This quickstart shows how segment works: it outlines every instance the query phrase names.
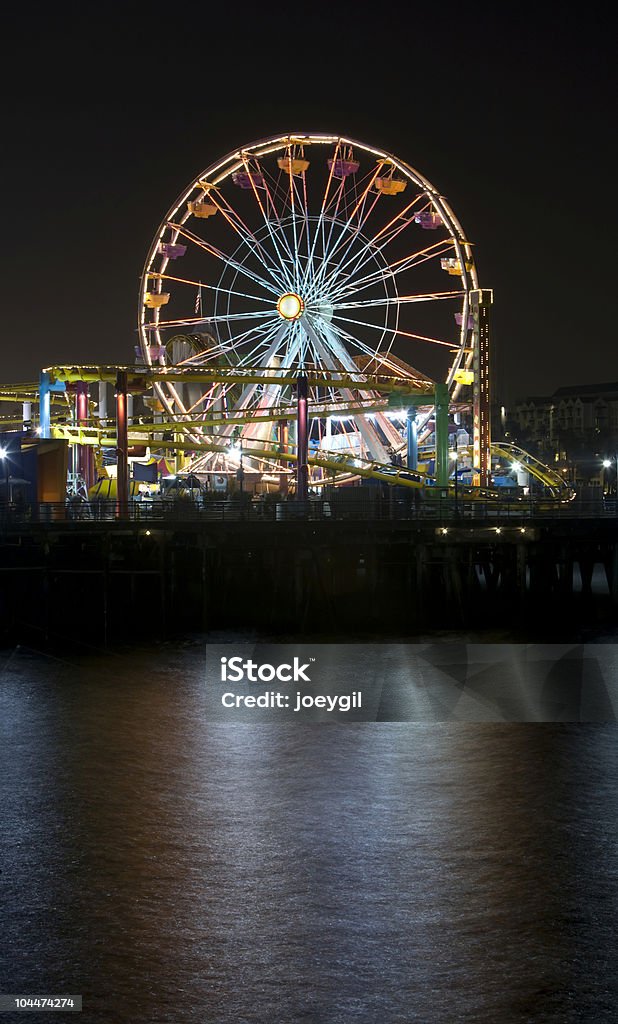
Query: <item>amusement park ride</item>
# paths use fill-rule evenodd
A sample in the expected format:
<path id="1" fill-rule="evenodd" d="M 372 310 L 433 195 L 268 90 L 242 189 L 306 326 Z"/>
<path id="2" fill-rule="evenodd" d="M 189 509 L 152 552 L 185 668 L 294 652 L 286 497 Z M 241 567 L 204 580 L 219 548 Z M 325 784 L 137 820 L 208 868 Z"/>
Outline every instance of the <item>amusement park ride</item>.
<path id="1" fill-rule="evenodd" d="M 72 487 L 86 495 L 101 477 L 115 479 L 115 497 L 129 500 L 131 454 L 197 480 L 209 490 L 293 493 L 303 501 L 310 491 L 369 480 L 432 492 L 460 485 L 471 495 L 487 496 L 493 487 L 492 459 L 506 462 L 522 484 L 531 474 L 558 498 L 567 497 L 561 477 L 522 451 L 492 445 L 490 422 L 490 335 L 491 291 L 479 287 L 472 246 L 447 201 L 426 178 L 403 160 L 366 144 L 331 134 L 281 135 L 244 147 L 211 164 L 186 188 L 164 218 L 148 252 L 140 287 L 136 363 L 129 366 L 54 366 L 43 371 L 39 385 L 2 388 L 2 398 L 24 402 L 24 417 L 43 438 L 65 439 L 69 444 Z M 113 388 L 116 411 L 107 410 Z M 31 409 L 38 404 L 38 428 Z"/>

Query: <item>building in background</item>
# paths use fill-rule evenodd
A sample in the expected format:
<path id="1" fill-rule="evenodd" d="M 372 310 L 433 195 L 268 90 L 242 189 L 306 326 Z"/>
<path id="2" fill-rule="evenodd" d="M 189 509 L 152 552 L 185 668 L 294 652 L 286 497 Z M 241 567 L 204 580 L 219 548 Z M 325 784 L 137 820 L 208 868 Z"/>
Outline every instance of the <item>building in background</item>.
<path id="1" fill-rule="evenodd" d="M 595 487 L 615 490 L 616 485 L 603 470 L 603 460 L 610 460 L 614 466 L 618 447 L 618 382 L 560 387 L 550 396 L 537 396 L 523 398 L 517 402 L 508 420 L 506 430 L 520 444 L 549 463 L 560 464 L 571 481 L 580 486 Z"/>

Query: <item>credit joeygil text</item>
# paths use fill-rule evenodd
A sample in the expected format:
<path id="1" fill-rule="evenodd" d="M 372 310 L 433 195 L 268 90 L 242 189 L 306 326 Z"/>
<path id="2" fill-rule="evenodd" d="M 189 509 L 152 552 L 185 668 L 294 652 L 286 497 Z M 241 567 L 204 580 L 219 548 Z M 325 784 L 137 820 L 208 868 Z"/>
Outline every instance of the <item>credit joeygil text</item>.
<path id="1" fill-rule="evenodd" d="M 228 709 L 253 709 L 292 710 L 296 712 L 306 709 L 319 709 L 328 712 L 345 712 L 362 707 L 362 692 L 357 690 L 351 693 L 333 695 L 304 693 L 299 690 L 293 695 L 279 691 L 271 690 L 256 694 L 241 694 L 230 691 L 222 694 L 221 701 L 222 706 Z M 298 657 L 294 657 L 291 663 L 284 663 L 276 666 L 268 663 L 259 664 L 251 660 L 244 660 L 238 656 L 228 658 L 223 656 L 220 660 L 222 682 L 269 682 L 275 679 L 283 683 L 294 682 L 312 683 L 308 673 L 311 665 L 316 659 L 311 658 L 303 664 Z"/>
<path id="2" fill-rule="evenodd" d="M 362 691 L 355 691 L 350 694 L 336 695 L 313 695 L 296 692 L 293 701 L 289 695 L 279 692 L 269 691 L 258 695 L 241 695 L 229 692 L 223 694 L 221 700 L 222 705 L 227 708 L 291 709 L 296 712 L 311 708 L 343 712 L 362 707 Z"/>

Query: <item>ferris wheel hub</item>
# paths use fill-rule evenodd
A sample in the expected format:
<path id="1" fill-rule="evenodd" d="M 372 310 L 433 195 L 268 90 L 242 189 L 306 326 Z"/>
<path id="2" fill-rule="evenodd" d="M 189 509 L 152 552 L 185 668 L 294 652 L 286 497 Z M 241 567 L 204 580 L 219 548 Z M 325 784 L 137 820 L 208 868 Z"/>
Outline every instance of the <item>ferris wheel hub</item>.
<path id="1" fill-rule="evenodd" d="M 292 292 L 282 294 L 277 303 L 277 310 L 280 316 L 285 320 L 291 321 L 299 319 L 305 308 L 304 302 L 300 296 Z"/>

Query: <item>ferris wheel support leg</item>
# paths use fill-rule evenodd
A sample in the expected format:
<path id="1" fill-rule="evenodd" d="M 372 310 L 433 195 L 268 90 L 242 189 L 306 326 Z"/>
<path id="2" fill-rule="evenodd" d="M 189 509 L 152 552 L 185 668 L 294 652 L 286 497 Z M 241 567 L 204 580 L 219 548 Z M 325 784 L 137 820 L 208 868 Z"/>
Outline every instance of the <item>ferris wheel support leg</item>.
<path id="1" fill-rule="evenodd" d="M 127 374 L 125 370 L 118 373 L 116 384 L 116 418 L 117 440 L 117 513 L 121 516 L 128 511 L 129 486 L 128 473 L 127 387 Z"/>
<path id="2" fill-rule="evenodd" d="M 418 466 L 418 438 L 417 429 L 416 410 L 413 406 L 407 409 L 406 436 L 406 444 L 407 448 L 406 465 L 409 470 L 416 470 Z"/>
<path id="3" fill-rule="evenodd" d="M 77 471 L 83 480 L 87 489 L 94 483 L 92 469 L 92 451 L 89 445 L 82 444 L 77 444 Z M 88 425 L 89 409 L 88 403 L 89 399 L 89 391 L 87 382 L 81 382 L 77 383 L 77 389 L 75 399 L 75 417 L 77 425 L 84 427 Z"/>
<path id="4" fill-rule="evenodd" d="M 308 495 L 308 385 L 306 376 L 300 375 L 297 380 L 297 488 L 296 497 L 298 501 L 306 502 Z"/>
<path id="5" fill-rule="evenodd" d="M 288 424 L 286 420 L 280 420 L 277 425 L 279 449 L 282 455 L 288 454 Z M 281 472 L 279 478 L 279 488 L 282 497 L 287 497 L 289 480 L 287 472 Z"/>
<path id="6" fill-rule="evenodd" d="M 99 403 L 98 408 L 99 422 L 101 427 L 107 426 L 108 407 L 107 402 L 107 381 L 99 381 L 98 390 Z"/>
<path id="7" fill-rule="evenodd" d="M 51 433 L 51 382 L 50 375 L 47 371 L 43 371 L 40 375 L 39 402 L 39 421 L 41 436 L 43 438 L 49 438 Z"/>
<path id="8" fill-rule="evenodd" d="M 435 424 L 436 458 L 435 472 L 437 485 L 441 487 L 448 487 L 449 477 L 448 432 L 449 397 L 448 386 L 444 383 L 435 385 Z"/>
<path id="9" fill-rule="evenodd" d="M 52 381 L 52 376 L 49 371 L 42 371 L 40 375 L 39 392 L 39 416 L 40 436 L 44 438 L 51 438 L 51 393 L 65 393 L 67 384 L 63 381 Z"/>

